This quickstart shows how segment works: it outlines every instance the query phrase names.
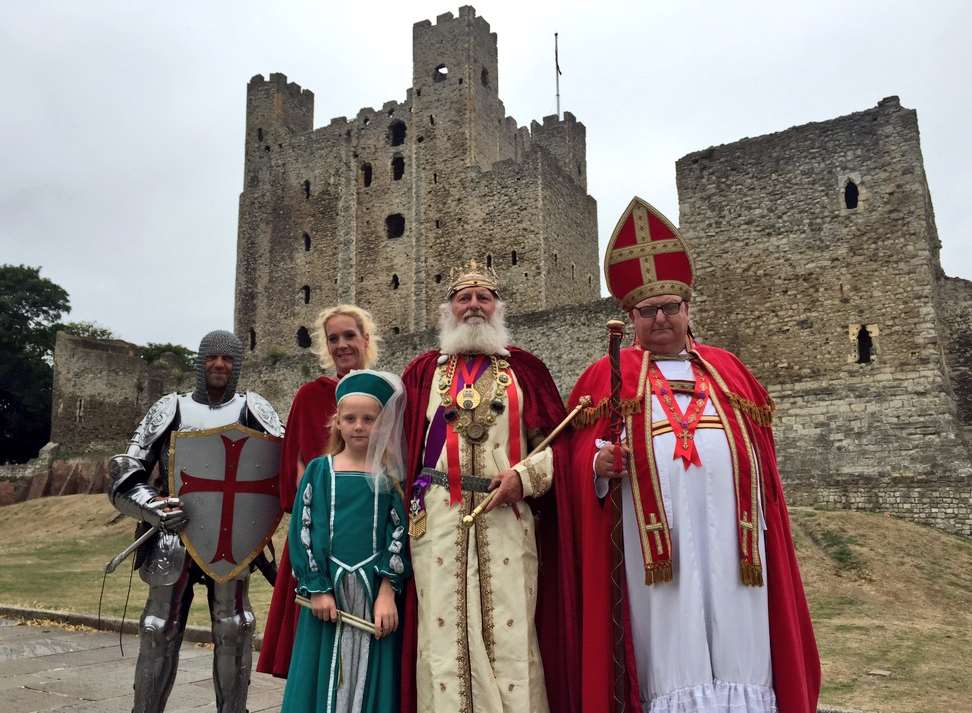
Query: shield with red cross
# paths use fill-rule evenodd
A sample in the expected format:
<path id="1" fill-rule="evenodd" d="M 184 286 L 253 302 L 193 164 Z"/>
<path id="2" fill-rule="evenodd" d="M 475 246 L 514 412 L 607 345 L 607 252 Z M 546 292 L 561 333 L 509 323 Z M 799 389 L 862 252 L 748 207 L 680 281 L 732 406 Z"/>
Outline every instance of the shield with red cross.
<path id="1" fill-rule="evenodd" d="M 189 522 L 180 534 L 188 551 L 204 572 L 218 582 L 229 581 L 245 571 L 271 538 L 282 516 L 279 498 L 279 457 L 282 440 L 236 423 L 221 427 L 199 431 L 173 432 L 169 466 L 169 493 L 180 497 Z"/>
<path id="2" fill-rule="evenodd" d="M 659 211 L 638 197 L 634 197 L 618 221 L 607 248 L 604 263 L 606 283 L 611 294 L 622 303 L 622 307 L 627 311 L 644 299 L 660 295 L 675 294 L 686 300 L 691 299 L 693 272 L 691 257 L 676 227 Z"/>

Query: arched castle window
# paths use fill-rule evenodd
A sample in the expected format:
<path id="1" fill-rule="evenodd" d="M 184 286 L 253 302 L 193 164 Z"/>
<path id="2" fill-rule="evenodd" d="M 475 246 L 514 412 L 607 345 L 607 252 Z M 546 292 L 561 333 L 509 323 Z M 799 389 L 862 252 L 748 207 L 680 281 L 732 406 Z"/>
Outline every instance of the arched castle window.
<path id="1" fill-rule="evenodd" d="M 256 335 L 255 331 L 252 327 L 249 331 L 249 337 L 250 349 L 251 351 L 255 350 L 256 344 Z"/>
<path id="2" fill-rule="evenodd" d="M 441 82 L 447 80 L 448 76 L 448 69 L 447 65 L 443 64 L 439 64 L 434 70 L 433 75 L 433 82 Z"/>
<path id="3" fill-rule="evenodd" d="M 395 156 L 391 163 L 393 180 L 398 181 L 403 177 L 405 168 L 404 158 L 401 156 Z"/>
<path id="4" fill-rule="evenodd" d="M 515 266 L 518 262 L 518 257 L 517 252 L 518 251 L 514 250 L 511 253 L 511 264 Z"/>
<path id="5" fill-rule="evenodd" d="M 489 72 L 484 66 L 481 71 L 480 78 L 482 86 L 489 87 Z"/>
<path id="6" fill-rule="evenodd" d="M 399 278 L 397 274 L 393 274 L 391 280 L 391 286 L 393 290 L 397 290 L 400 286 L 400 282 Z"/>
<path id="7" fill-rule="evenodd" d="M 304 285 L 301 289 L 304 304 L 309 304 L 310 298 L 311 289 L 308 285 Z"/>
<path id="8" fill-rule="evenodd" d="M 310 236 L 307 232 L 303 232 L 303 237 L 304 251 L 306 252 L 310 251 L 311 244 L 311 240 Z"/>
<path id="9" fill-rule="evenodd" d="M 369 162 L 364 162 L 361 166 L 362 182 L 364 187 L 368 187 L 372 184 L 373 171 L 372 166 Z"/>
<path id="10" fill-rule="evenodd" d="M 311 338 L 309 332 L 305 326 L 300 326 L 296 333 L 296 341 L 298 346 L 303 349 L 309 348 L 311 345 Z"/>
<path id="11" fill-rule="evenodd" d="M 865 325 L 861 325 L 857 335 L 857 340 L 858 354 L 857 363 L 862 364 L 870 363 L 872 361 L 873 345 L 873 340 Z"/>
<path id="12" fill-rule="evenodd" d="M 263 129 L 258 127 L 257 132 L 257 136 L 258 142 L 262 143 L 263 141 L 264 136 Z"/>
<path id="13" fill-rule="evenodd" d="M 305 199 L 309 199 L 310 195 L 311 184 L 309 180 L 305 180 L 303 183 L 303 188 Z"/>
<path id="14" fill-rule="evenodd" d="M 386 217 L 385 222 L 386 230 L 386 234 L 389 239 L 398 238 L 404 234 L 405 228 L 405 220 L 403 214 L 393 214 Z"/>
<path id="15" fill-rule="evenodd" d="M 388 132 L 388 138 L 390 146 L 398 146 L 404 144 L 406 135 L 406 126 L 404 122 L 399 120 L 396 120 L 389 125 Z"/>
<path id="16" fill-rule="evenodd" d="M 859 190 L 855 182 L 849 179 L 845 185 L 844 196 L 845 207 L 848 209 L 856 209 L 858 205 Z"/>

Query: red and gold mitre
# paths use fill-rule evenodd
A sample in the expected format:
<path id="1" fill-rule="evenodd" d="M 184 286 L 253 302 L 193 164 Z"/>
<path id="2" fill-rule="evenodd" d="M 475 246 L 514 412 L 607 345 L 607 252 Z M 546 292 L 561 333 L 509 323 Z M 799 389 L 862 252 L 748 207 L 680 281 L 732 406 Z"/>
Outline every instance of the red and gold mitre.
<path id="1" fill-rule="evenodd" d="M 499 282 L 497 274 L 492 267 L 484 266 L 474 259 L 459 268 L 453 268 L 450 272 L 450 281 L 448 293 L 449 300 L 460 290 L 470 287 L 483 287 L 491 291 L 498 297 L 498 288 Z"/>
<path id="2" fill-rule="evenodd" d="M 622 305 L 626 312 L 646 298 L 667 294 L 675 294 L 688 301 L 692 296 L 693 270 L 691 258 L 677 229 L 656 209 L 638 197 L 634 197 L 624 212 L 613 232 L 607 248 L 604 263 L 606 283 L 610 292 Z"/>

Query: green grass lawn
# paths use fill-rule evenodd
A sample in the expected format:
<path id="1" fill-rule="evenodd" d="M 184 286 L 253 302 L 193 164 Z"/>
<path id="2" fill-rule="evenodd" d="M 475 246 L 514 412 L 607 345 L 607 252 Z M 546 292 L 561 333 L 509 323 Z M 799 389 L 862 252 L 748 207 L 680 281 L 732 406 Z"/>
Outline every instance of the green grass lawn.
<path id="1" fill-rule="evenodd" d="M 970 710 L 972 683 L 972 541 L 877 514 L 792 509 L 794 538 L 808 595 L 823 666 L 822 703 L 846 708 L 893 713 L 951 713 Z M 0 509 L 0 602 L 4 604 L 96 614 L 104 564 L 131 541 L 133 523 L 128 518 L 118 518 L 103 495 L 38 499 Z M 123 566 L 108 578 L 102 613 L 120 617 L 128 585 L 128 568 Z M 272 590 L 257 571 L 251 579 L 251 598 L 261 631 Z M 127 617 L 137 619 L 144 603 L 145 586 L 135 574 Z M 205 591 L 199 586 L 190 619 L 193 624 L 208 625 Z M 279 553 L 287 522 L 283 522 L 276 537 Z"/>

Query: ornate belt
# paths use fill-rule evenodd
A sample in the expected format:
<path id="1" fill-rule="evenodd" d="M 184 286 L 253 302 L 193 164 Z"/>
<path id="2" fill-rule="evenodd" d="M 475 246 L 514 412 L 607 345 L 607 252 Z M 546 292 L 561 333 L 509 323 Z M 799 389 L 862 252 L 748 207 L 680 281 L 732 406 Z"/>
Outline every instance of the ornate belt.
<path id="1" fill-rule="evenodd" d="M 489 487 L 493 479 L 488 477 L 474 476 L 461 476 L 461 490 L 469 492 L 476 492 L 485 493 L 490 491 Z M 447 474 L 430 468 L 422 468 L 422 474 L 430 477 L 432 483 L 447 488 L 449 487 L 449 480 Z"/>

